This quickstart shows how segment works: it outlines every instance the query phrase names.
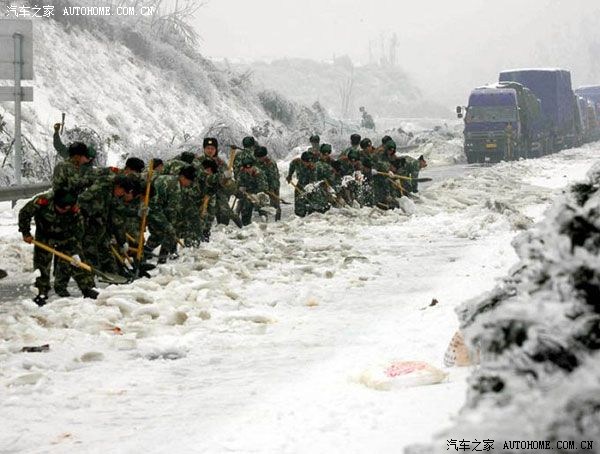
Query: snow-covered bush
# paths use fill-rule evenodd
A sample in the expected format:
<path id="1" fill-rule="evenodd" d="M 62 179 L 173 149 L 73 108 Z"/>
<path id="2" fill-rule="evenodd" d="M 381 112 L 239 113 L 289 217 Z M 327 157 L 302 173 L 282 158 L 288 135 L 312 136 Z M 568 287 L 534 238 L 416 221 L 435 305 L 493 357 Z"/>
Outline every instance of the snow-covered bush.
<path id="1" fill-rule="evenodd" d="M 600 162 L 590 170 L 587 182 L 573 186 L 551 209 L 542 223 L 517 237 L 513 244 L 521 260 L 506 279 L 489 294 L 460 306 L 457 311 L 465 337 L 473 349 L 481 351 L 481 365 L 470 377 L 467 402 L 454 426 L 444 432 L 435 447 L 416 448 L 411 452 L 445 452 L 447 439 L 490 439 L 499 444 L 504 440 L 548 440 L 555 446 L 554 441 L 573 441 L 578 444 L 583 440 L 600 440 Z"/>

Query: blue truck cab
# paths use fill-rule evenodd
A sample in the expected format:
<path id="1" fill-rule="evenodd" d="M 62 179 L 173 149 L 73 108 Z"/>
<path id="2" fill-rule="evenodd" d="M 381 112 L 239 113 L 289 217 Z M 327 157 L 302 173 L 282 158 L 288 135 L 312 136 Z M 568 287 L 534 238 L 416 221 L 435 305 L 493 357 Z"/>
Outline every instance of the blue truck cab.
<path id="1" fill-rule="evenodd" d="M 464 116 L 464 147 L 468 163 L 496 162 L 515 158 L 517 139 L 521 134 L 521 123 L 519 117 L 519 110 L 516 90 L 512 88 L 501 88 L 490 86 L 477 88 L 471 92 Z M 462 110 L 459 106 L 457 111 L 462 118 Z"/>

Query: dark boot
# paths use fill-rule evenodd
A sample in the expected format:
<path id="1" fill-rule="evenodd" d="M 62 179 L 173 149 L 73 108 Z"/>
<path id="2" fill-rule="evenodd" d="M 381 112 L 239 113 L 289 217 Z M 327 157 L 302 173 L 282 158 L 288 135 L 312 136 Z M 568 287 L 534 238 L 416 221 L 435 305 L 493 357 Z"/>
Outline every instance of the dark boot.
<path id="1" fill-rule="evenodd" d="M 97 298 L 99 294 L 97 291 L 92 288 L 88 289 L 86 289 L 82 290 L 82 294 L 84 298 L 94 299 L 98 299 Z"/>
<path id="2" fill-rule="evenodd" d="M 71 296 L 67 289 L 56 289 L 55 287 L 55 292 L 57 296 L 62 297 L 69 297 Z"/>
<path id="3" fill-rule="evenodd" d="M 40 291 L 38 295 L 37 296 L 33 298 L 34 303 L 39 307 L 43 307 L 47 302 L 48 297 L 47 293 L 43 292 Z"/>

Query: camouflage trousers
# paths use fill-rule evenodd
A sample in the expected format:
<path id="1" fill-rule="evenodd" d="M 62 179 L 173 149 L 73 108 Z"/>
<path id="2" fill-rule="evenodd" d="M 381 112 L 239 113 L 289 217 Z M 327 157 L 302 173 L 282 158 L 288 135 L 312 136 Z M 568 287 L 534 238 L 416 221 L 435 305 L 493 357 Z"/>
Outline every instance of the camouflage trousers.
<path id="1" fill-rule="evenodd" d="M 85 260 L 102 271 L 112 273 L 116 272 L 118 268 L 114 257 L 111 252 L 110 245 L 110 237 L 105 226 L 92 220 L 87 220 L 85 227 L 85 241 L 83 245 L 83 251 Z"/>
<path id="2" fill-rule="evenodd" d="M 54 258 L 54 290 L 59 291 L 66 290 L 71 277 L 75 280 L 80 290 L 83 291 L 91 289 L 95 286 L 94 278 L 92 274 L 80 268 L 72 266 L 71 264 L 38 247 L 34 247 L 34 255 L 33 260 L 34 268 L 40 270 L 40 276 L 36 278 L 34 286 L 42 293 L 47 294 L 50 289 L 50 275 L 53 258 Z M 71 245 L 67 242 L 60 242 L 42 238 L 36 237 L 37 241 L 44 243 L 70 256 L 75 255 L 83 256 L 83 251 L 79 250 Z"/>
<path id="3" fill-rule="evenodd" d="M 146 243 L 144 249 L 147 254 L 160 246 L 159 259 L 164 258 L 171 254 L 176 252 L 177 246 L 177 233 L 172 224 L 168 221 L 164 215 L 157 216 L 155 214 L 148 219 L 148 229 L 150 234 Z"/>
<path id="4" fill-rule="evenodd" d="M 330 209 L 331 205 L 327 200 L 327 196 L 323 193 L 324 189 L 318 189 L 311 192 L 302 192 L 296 189 L 294 195 L 295 199 L 294 208 L 295 214 L 300 217 L 303 217 L 314 212 L 324 213 Z"/>

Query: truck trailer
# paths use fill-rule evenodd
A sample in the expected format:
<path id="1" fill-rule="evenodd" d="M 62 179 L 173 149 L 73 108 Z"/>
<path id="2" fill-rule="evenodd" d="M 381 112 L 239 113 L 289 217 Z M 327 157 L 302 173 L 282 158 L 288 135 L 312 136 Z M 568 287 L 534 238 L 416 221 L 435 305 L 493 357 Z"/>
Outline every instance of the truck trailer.
<path id="1" fill-rule="evenodd" d="M 502 71 L 499 76 L 499 82 L 517 82 L 531 90 L 536 97 L 540 99 L 543 118 L 542 128 L 549 138 L 545 146 L 544 154 L 572 146 L 577 144 L 576 113 L 577 104 L 574 100 L 574 94 L 572 89 L 570 72 L 562 69 L 537 69 L 518 69 Z"/>

